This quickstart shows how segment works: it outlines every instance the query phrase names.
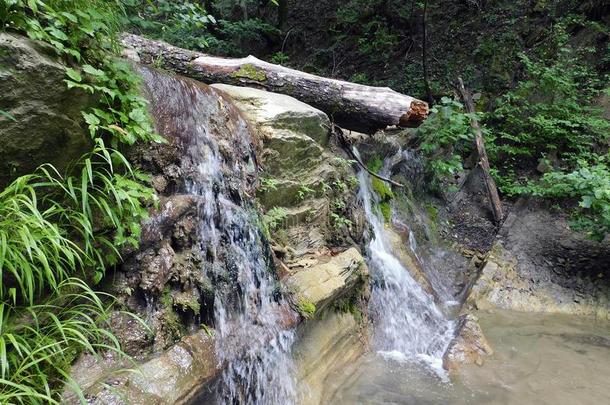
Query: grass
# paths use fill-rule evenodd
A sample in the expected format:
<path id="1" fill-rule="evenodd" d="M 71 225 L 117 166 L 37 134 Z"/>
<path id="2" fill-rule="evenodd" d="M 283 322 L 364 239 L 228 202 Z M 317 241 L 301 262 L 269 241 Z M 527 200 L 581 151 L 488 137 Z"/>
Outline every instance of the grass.
<path id="1" fill-rule="evenodd" d="M 105 270 L 120 261 L 120 250 L 126 245 L 137 245 L 141 231 L 140 224 L 147 215 L 147 207 L 155 200 L 146 175 L 132 169 L 125 157 L 117 150 L 121 145 L 162 140 L 153 132 L 144 99 L 139 95 L 139 80 L 128 64 L 115 61 L 119 48 L 117 39 L 122 11 L 123 0 L 12 0 L 0 2 L 0 30 L 10 30 L 51 45 L 66 68 L 66 85 L 93 93 L 99 104 L 81 112 L 92 139 L 92 150 L 62 175 L 51 165 L 42 165 L 34 173 L 17 178 L 0 193 L 0 404 L 54 404 L 60 402 L 61 393 L 67 388 L 77 393 L 82 403 L 86 402 L 81 390 L 69 374 L 71 365 L 81 352 L 115 351 L 121 353 L 118 340 L 108 329 L 107 322 L 114 298 L 91 288 L 104 277 Z M 0 110 L 0 117 L 14 119 L 8 112 Z"/>
<path id="2" fill-rule="evenodd" d="M 68 278 L 60 283 L 52 294 L 43 303 L 22 307 L 18 307 L 0 302 L 0 403 L 36 404 L 41 403 L 59 403 L 59 396 L 65 380 L 70 389 L 77 393 L 78 397 L 84 402 L 83 393 L 69 375 L 70 365 L 79 353 L 84 351 L 94 354 L 100 350 L 110 350 L 122 355 L 117 338 L 104 327 L 113 301 L 112 297 L 92 290 L 84 281 L 74 278 Z"/>
<path id="3" fill-rule="evenodd" d="M 106 267 L 119 261 L 119 248 L 126 244 L 137 244 L 140 220 L 146 216 L 145 202 L 153 198 L 152 191 L 135 180 L 143 176 L 132 169 L 120 153 L 108 148 L 98 138 L 97 146 L 72 169 L 76 176 L 61 176 L 51 165 L 43 165 L 35 173 L 18 178 L 0 193 L 0 276 L 3 280 L 0 290 L 0 403 L 58 403 L 59 395 L 65 383 L 85 401 L 78 387 L 69 376 L 70 365 L 79 353 L 106 350 L 120 352 L 120 343 L 104 326 L 114 300 L 111 296 L 93 290 L 89 285 L 100 281 Z"/>

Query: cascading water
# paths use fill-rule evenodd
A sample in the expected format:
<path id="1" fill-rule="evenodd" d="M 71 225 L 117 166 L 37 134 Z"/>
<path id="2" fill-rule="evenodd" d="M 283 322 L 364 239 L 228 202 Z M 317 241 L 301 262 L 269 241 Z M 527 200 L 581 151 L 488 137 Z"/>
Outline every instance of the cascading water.
<path id="1" fill-rule="evenodd" d="M 181 177 L 184 182 L 185 193 L 198 197 L 199 237 L 203 261 L 202 268 L 213 279 L 215 288 L 214 312 L 216 352 L 218 361 L 226 367 L 218 382 L 216 395 L 218 402 L 230 404 L 289 404 L 295 401 L 293 366 L 290 352 L 295 336 L 294 331 L 286 327 L 286 319 L 292 312 L 276 290 L 277 283 L 270 265 L 268 249 L 257 224 L 257 217 L 249 201 L 244 185 L 255 172 L 254 155 L 251 135 L 245 123 L 231 106 L 214 91 L 188 79 L 173 77 L 145 68 L 141 68 L 158 131 L 181 143 L 184 153 Z"/>
<path id="2" fill-rule="evenodd" d="M 445 376 L 442 367 L 442 357 L 453 336 L 454 326 L 436 306 L 432 297 L 428 295 L 392 252 L 384 230 L 383 220 L 379 212 L 375 212 L 373 204 L 378 197 L 371 190 L 371 181 L 366 171 L 361 170 L 359 174 L 360 196 L 364 206 L 366 216 L 372 230 L 367 249 L 368 263 L 372 278 L 371 296 L 369 304 L 369 309 L 374 323 L 373 338 L 373 345 L 380 353 L 394 358 L 422 360 L 431 366 L 441 377 Z"/>

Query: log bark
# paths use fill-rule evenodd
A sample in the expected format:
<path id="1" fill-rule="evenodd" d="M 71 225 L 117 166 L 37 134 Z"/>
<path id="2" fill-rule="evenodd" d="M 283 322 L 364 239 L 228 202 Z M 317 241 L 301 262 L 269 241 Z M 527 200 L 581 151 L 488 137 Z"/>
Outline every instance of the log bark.
<path id="1" fill-rule="evenodd" d="M 160 41 L 156 41 L 126 33 L 122 38 L 123 44 L 130 49 L 125 54 L 143 63 L 164 68 L 208 84 L 221 83 L 241 86 L 258 87 L 274 92 L 288 95 L 313 106 L 327 113 L 341 127 L 358 132 L 371 133 L 388 126 L 417 127 L 428 115 L 428 103 L 394 91 L 386 87 L 374 87 L 322 77 L 262 61 L 252 56 L 239 59 L 221 58 L 179 48 Z"/>
<path id="2" fill-rule="evenodd" d="M 492 209 L 495 222 L 498 224 L 502 222 L 504 216 L 500 198 L 495 182 L 491 175 L 489 162 L 484 143 L 482 132 L 477 119 L 474 117 L 475 109 L 471 94 L 467 91 L 461 78 L 458 78 L 458 89 L 464 102 L 466 112 L 472 115 L 470 120 L 471 126 L 475 134 L 475 143 L 479 159 L 479 164 L 482 170 L 485 184 Z"/>

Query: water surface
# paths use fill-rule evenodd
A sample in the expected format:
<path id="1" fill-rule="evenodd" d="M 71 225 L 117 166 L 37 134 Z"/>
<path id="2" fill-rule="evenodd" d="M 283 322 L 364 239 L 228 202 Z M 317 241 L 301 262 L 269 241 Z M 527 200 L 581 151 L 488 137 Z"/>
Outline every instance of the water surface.
<path id="1" fill-rule="evenodd" d="M 483 330 L 496 353 L 482 366 L 465 366 L 450 376 L 450 382 L 445 382 L 424 363 L 406 362 L 374 352 L 369 353 L 348 368 L 335 372 L 324 388 L 323 404 L 555 404 L 610 404 L 610 322 L 575 316 L 530 314 L 505 311 L 477 312 Z"/>

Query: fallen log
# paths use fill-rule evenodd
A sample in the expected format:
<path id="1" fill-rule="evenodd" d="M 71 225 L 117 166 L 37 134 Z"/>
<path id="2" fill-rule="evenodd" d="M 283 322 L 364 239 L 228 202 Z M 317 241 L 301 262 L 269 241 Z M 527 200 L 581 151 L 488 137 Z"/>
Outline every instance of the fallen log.
<path id="1" fill-rule="evenodd" d="M 477 119 L 474 115 L 475 113 L 474 103 L 471 94 L 467 91 L 461 78 L 462 77 L 458 77 L 458 90 L 464 103 L 466 111 L 470 116 L 470 123 L 475 135 L 475 144 L 479 159 L 478 163 L 482 170 L 485 184 L 492 209 L 495 222 L 499 225 L 502 221 L 504 216 L 501 202 L 497 188 L 490 171 L 490 166 L 485 146 L 481 129 Z"/>
<path id="2" fill-rule="evenodd" d="M 360 132 L 369 133 L 394 125 L 405 127 L 417 127 L 428 115 L 428 106 L 425 102 L 394 91 L 386 87 L 374 87 L 322 77 L 262 61 L 252 56 L 239 59 L 221 58 L 179 48 L 161 41 L 157 41 L 126 33 L 122 38 L 122 43 L 128 48 L 125 55 L 146 64 L 161 67 L 208 84 L 221 83 L 241 86 L 258 87 L 274 92 L 288 95 L 313 106 L 327 113 L 341 127 Z"/>

